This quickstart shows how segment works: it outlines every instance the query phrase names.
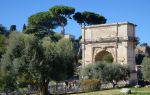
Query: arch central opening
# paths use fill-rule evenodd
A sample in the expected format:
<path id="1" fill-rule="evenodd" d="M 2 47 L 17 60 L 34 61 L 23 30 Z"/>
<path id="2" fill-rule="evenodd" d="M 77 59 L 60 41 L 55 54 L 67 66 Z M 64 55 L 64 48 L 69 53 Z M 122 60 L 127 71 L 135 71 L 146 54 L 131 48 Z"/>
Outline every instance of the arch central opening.
<path id="1" fill-rule="evenodd" d="M 102 51 L 98 53 L 97 53 L 95 57 L 95 62 L 99 62 L 100 61 L 110 63 L 114 62 L 113 61 L 113 57 L 111 53 L 107 51 Z"/>

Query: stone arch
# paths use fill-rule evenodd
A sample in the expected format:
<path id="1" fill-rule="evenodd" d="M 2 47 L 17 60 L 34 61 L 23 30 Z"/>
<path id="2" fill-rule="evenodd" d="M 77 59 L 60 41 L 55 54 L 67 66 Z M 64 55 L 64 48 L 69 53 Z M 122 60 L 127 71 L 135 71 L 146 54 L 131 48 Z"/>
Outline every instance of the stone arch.
<path id="1" fill-rule="evenodd" d="M 114 61 L 114 57 L 113 57 L 112 53 L 109 52 L 105 50 L 103 50 L 99 52 L 95 55 L 94 60 L 95 62 L 102 61 L 106 61 L 110 63 L 112 63 Z M 108 59 L 108 57 L 109 57 L 109 58 Z"/>
<path id="2" fill-rule="evenodd" d="M 105 51 L 111 54 L 113 58 L 113 62 L 117 61 L 115 60 L 116 58 L 115 52 L 115 48 L 113 47 L 109 48 L 111 47 L 104 47 L 106 48 L 102 47 L 104 48 L 98 47 L 100 48 L 94 48 L 93 53 L 93 58 L 91 59 L 93 59 L 92 63 L 93 63 L 97 62 L 95 60 L 96 55 L 100 53 Z"/>
<path id="3" fill-rule="evenodd" d="M 125 64 L 129 66 L 131 72 L 132 72 L 130 76 L 130 80 L 136 81 L 137 77 L 135 72 L 135 45 L 136 41 L 135 32 L 135 26 L 137 25 L 127 22 L 122 22 L 124 23 L 119 23 L 107 24 L 97 25 L 87 26 L 83 28 L 82 29 L 82 37 L 83 37 L 81 42 L 82 46 L 82 57 L 83 67 L 89 64 L 95 63 L 96 60 L 102 60 L 97 58 L 99 57 L 97 56 L 102 56 L 100 53 L 104 54 L 104 51 L 106 51 L 112 54 L 113 58 L 113 62 L 116 63 L 121 64 Z"/>

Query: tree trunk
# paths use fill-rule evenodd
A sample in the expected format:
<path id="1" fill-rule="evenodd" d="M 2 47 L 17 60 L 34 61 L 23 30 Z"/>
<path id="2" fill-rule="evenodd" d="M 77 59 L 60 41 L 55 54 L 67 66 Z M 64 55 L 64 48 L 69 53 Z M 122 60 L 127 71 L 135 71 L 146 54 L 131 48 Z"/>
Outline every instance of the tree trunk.
<path id="1" fill-rule="evenodd" d="M 64 25 L 62 22 L 61 27 L 62 27 L 61 34 L 64 35 L 65 34 L 65 30 Z"/>
<path id="2" fill-rule="evenodd" d="M 8 92 L 6 92 L 6 95 L 8 95 Z"/>
<path id="3" fill-rule="evenodd" d="M 112 82 L 113 88 L 115 88 L 115 84 L 116 83 Z"/>
<path id="4" fill-rule="evenodd" d="M 40 88 L 40 95 L 49 95 L 48 86 L 48 82 L 44 83 L 43 84 Z"/>
<path id="5" fill-rule="evenodd" d="M 113 87 L 114 88 L 116 88 L 117 82 L 116 81 L 112 81 Z"/>
<path id="6" fill-rule="evenodd" d="M 58 21 L 60 22 L 62 28 L 61 33 L 63 36 L 65 34 L 65 30 L 64 26 L 65 26 L 62 20 L 60 20 L 62 19 L 58 17 Z"/>

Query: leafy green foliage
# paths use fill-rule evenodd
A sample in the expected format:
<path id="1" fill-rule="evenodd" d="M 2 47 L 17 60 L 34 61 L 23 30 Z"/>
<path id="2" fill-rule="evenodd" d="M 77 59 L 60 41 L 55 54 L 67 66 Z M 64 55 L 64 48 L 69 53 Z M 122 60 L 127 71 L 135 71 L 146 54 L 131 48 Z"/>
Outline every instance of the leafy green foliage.
<path id="1" fill-rule="evenodd" d="M 40 31 L 36 28 L 31 27 L 27 27 L 23 32 L 23 33 L 28 34 L 34 34 Z"/>
<path id="2" fill-rule="evenodd" d="M 73 16 L 73 18 L 76 22 L 77 20 L 77 24 L 78 23 L 81 25 L 83 25 L 81 24 L 85 22 L 85 17 L 82 13 L 78 12 L 76 12 Z"/>
<path id="3" fill-rule="evenodd" d="M 70 69 L 69 64 L 71 64 L 73 63 L 74 53 L 74 48 L 73 44 L 70 40 L 64 39 L 62 39 L 57 42 L 52 41 L 49 37 L 45 37 L 42 39 L 37 39 L 37 37 L 33 35 L 26 34 L 14 32 L 13 31 L 10 35 L 8 47 L 6 52 L 3 56 L 1 60 L 1 69 L 2 67 L 1 72 L 7 72 L 11 70 L 15 74 L 9 74 L 9 76 L 14 75 L 15 77 L 15 81 L 12 78 L 12 81 L 22 83 L 23 82 L 33 83 L 33 82 L 37 84 L 37 85 L 41 90 L 41 92 L 45 93 L 42 95 L 46 95 L 46 93 L 48 93 L 47 89 L 49 81 L 51 80 L 55 80 L 59 81 L 60 80 L 64 80 L 69 75 L 71 71 L 67 71 Z"/>
<path id="4" fill-rule="evenodd" d="M 2 71 L 1 73 L 0 77 L 1 75 L 0 80 L 0 91 L 8 92 L 15 91 L 13 90 L 17 89 L 17 83 L 15 82 L 16 80 L 15 73 L 14 75 L 12 71 L 6 71 L 6 72 L 2 74 Z"/>
<path id="5" fill-rule="evenodd" d="M 6 37 L 4 35 L 0 34 L 0 59 L 5 52 L 6 48 L 5 42 L 6 40 Z"/>
<path id="6" fill-rule="evenodd" d="M 5 27 L 1 24 L 0 25 L 0 34 L 5 34 L 7 31 Z"/>
<path id="7" fill-rule="evenodd" d="M 83 14 L 84 17 L 85 15 L 85 21 L 87 25 L 101 24 L 102 24 L 106 23 L 106 19 L 102 16 L 96 13 L 90 12 L 84 11 L 86 12 L 81 13 Z"/>
<path id="8" fill-rule="evenodd" d="M 10 91 L 14 91 L 16 88 L 16 70 L 17 70 L 13 64 L 12 66 L 13 62 L 11 62 L 13 57 L 12 54 L 10 55 L 7 54 L 11 52 L 9 49 L 9 46 L 8 49 L 4 55 L 2 56 L 0 64 L 0 81 L 1 83 L 0 88 L 1 90 L 6 92 Z"/>
<path id="9" fill-rule="evenodd" d="M 89 25 L 102 24 L 106 23 L 106 18 L 98 14 L 97 13 L 84 11 L 84 12 L 79 13 L 81 12 L 79 12 L 75 13 L 73 17 L 75 21 L 78 21 L 76 22 L 80 24 L 80 25 L 84 24 L 85 25 Z"/>
<path id="10" fill-rule="evenodd" d="M 55 42 L 57 42 L 64 37 L 63 36 L 63 35 L 59 33 L 54 33 L 56 32 L 50 34 L 52 35 L 49 35 L 50 39 Z"/>
<path id="11" fill-rule="evenodd" d="M 34 36 L 39 37 L 37 38 L 41 39 L 46 36 L 47 36 L 53 32 L 53 31 L 45 29 L 40 29 L 29 27 L 23 32 L 26 34 L 34 34 Z"/>
<path id="12" fill-rule="evenodd" d="M 74 8 L 67 6 L 62 5 L 59 5 L 55 6 L 49 9 L 50 12 L 53 12 L 51 13 L 57 16 L 62 16 L 67 18 L 71 18 L 71 15 L 74 14 L 75 10 Z"/>
<path id="13" fill-rule="evenodd" d="M 55 17 L 53 16 L 48 12 L 39 12 L 41 13 L 37 13 L 33 15 L 28 18 L 28 23 L 29 27 L 40 29 L 52 29 L 56 28 L 59 23 L 57 22 Z"/>
<path id="14" fill-rule="evenodd" d="M 115 81 L 117 82 L 121 80 L 125 80 L 127 79 L 129 75 L 129 71 L 127 67 L 126 66 L 118 65 L 120 64 L 115 64 L 99 63 L 95 63 L 97 64 L 88 65 L 84 67 L 81 73 L 81 75 L 85 80 L 85 78 L 88 79 L 98 79 L 102 81 L 103 82 L 111 82 Z"/>
<path id="15" fill-rule="evenodd" d="M 73 76 L 74 72 L 74 64 L 75 52 L 75 48 L 74 43 L 70 40 L 64 38 L 64 39 L 59 40 L 57 44 L 57 51 L 58 51 L 60 55 L 58 56 L 60 56 L 62 60 L 60 60 L 64 63 L 66 63 L 66 68 L 67 72 L 66 72 L 68 77 L 69 77 Z"/>
<path id="16" fill-rule="evenodd" d="M 150 58 L 148 57 L 144 57 L 142 64 L 143 69 L 142 67 L 143 76 L 145 80 L 150 81 Z"/>
<path id="17" fill-rule="evenodd" d="M 112 63 L 113 62 L 113 58 L 111 53 L 107 53 L 109 54 L 105 54 L 102 59 L 102 61 L 105 61 L 107 63 Z"/>
<path id="18" fill-rule="evenodd" d="M 103 81 L 109 82 L 113 82 L 113 80 L 117 82 L 121 80 L 127 80 L 127 79 L 129 75 L 127 74 L 129 74 L 129 70 L 125 67 L 117 64 L 113 65 L 108 65 L 103 69 L 105 69 L 103 73 L 103 74 L 108 76 L 103 77 Z"/>
<path id="19" fill-rule="evenodd" d="M 16 25 L 11 25 L 9 31 L 11 32 L 12 31 L 16 31 Z"/>
<path id="20" fill-rule="evenodd" d="M 80 70 L 80 77 L 84 79 L 94 79 L 93 76 L 93 72 L 94 74 L 93 69 L 93 65 L 86 65 L 85 67 Z"/>
<path id="21" fill-rule="evenodd" d="M 55 16 L 49 12 L 42 12 L 35 14 L 29 17 L 28 20 L 28 26 L 26 30 L 25 29 L 24 33 L 29 33 L 27 34 L 32 33 L 33 33 L 37 36 L 44 37 L 44 36 L 50 34 L 48 33 L 52 33 L 52 29 L 54 29 L 59 26 L 61 26 L 61 24 L 58 20 L 58 18 L 57 16 Z M 67 23 L 67 19 L 65 17 L 61 16 L 59 16 L 59 17 L 63 23 L 65 26 Z"/>
<path id="22" fill-rule="evenodd" d="M 55 6 L 49 9 L 49 12 L 57 18 L 57 23 L 58 21 L 60 25 L 62 28 L 62 32 L 61 30 L 62 34 L 65 34 L 65 30 L 64 27 L 67 23 L 67 18 L 71 19 L 71 15 L 74 14 L 75 10 L 74 8 L 67 6 L 61 5 L 57 5 L 59 6 Z"/>

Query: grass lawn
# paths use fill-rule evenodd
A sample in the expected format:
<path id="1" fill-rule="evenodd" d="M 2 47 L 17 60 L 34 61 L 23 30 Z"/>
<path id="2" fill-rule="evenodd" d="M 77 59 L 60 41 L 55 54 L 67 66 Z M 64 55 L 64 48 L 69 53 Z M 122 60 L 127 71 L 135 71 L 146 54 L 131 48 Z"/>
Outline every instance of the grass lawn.
<path id="1" fill-rule="evenodd" d="M 150 87 L 148 88 L 143 87 L 141 88 L 130 88 L 132 92 L 132 94 L 124 94 L 120 92 L 120 89 L 116 89 L 106 90 L 99 91 L 86 93 L 72 94 L 73 95 L 150 95 Z"/>

